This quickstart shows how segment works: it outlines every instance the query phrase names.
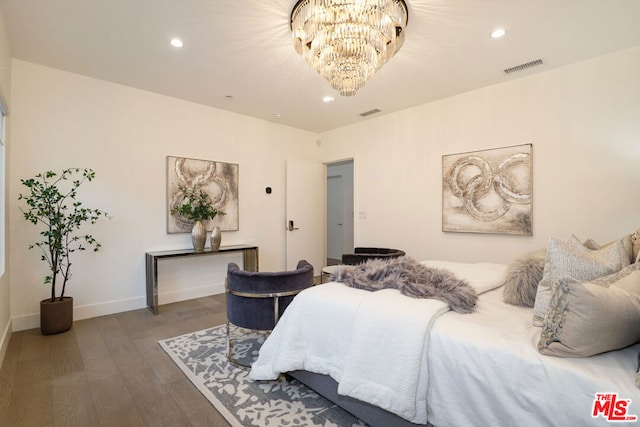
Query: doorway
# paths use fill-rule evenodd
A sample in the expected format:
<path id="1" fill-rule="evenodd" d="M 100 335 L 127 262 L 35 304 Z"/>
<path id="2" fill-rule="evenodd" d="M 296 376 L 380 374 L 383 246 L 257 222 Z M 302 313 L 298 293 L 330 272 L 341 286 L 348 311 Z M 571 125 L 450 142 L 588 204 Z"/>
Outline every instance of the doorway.
<path id="1" fill-rule="evenodd" d="M 352 159 L 333 163 L 327 164 L 326 211 L 327 225 L 326 229 L 327 253 L 326 265 L 333 265 L 341 263 L 342 253 L 352 253 L 354 248 L 354 164 Z"/>

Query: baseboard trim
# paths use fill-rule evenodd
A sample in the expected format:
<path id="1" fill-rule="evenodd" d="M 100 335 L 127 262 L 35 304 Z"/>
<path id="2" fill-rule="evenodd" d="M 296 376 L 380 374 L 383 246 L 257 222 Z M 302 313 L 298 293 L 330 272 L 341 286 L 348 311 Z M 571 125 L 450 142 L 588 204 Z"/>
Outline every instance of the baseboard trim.
<path id="1" fill-rule="evenodd" d="M 146 307 L 146 297 L 137 297 L 133 298 L 112 301 L 105 303 L 91 304 L 78 307 L 74 307 L 74 320 L 80 320 L 102 316 L 117 313 L 134 310 Z"/>
<path id="2" fill-rule="evenodd" d="M 117 313 L 127 311 L 138 309 L 146 307 L 146 301 L 145 297 L 137 297 L 133 298 L 111 301 L 103 303 L 83 305 L 84 306 L 74 306 L 74 320 L 79 320 Z M 40 327 L 40 314 L 38 313 L 27 314 L 13 317 L 13 326 L 12 330 L 15 332 Z"/>
<path id="3" fill-rule="evenodd" d="M 5 328 L 2 335 L 2 339 L 0 341 L 0 368 L 1 368 L 5 358 L 12 332 L 12 319 L 9 319 Z"/>
<path id="4" fill-rule="evenodd" d="M 144 308 L 147 307 L 146 300 L 146 296 L 111 301 L 103 303 L 91 304 L 80 306 L 74 306 L 74 321 Z M 158 297 L 160 305 L 218 294 L 225 292 L 225 288 L 224 283 L 216 283 L 210 285 L 159 293 Z M 37 313 L 15 316 L 9 322 L 8 330 L 16 332 L 40 327 L 40 313 Z"/>
<path id="5" fill-rule="evenodd" d="M 216 294 L 225 293 L 225 286 L 223 282 L 221 283 L 216 283 L 203 286 L 189 288 L 162 292 L 163 291 L 159 291 L 158 296 L 158 301 L 159 305 L 203 297 Z"/>

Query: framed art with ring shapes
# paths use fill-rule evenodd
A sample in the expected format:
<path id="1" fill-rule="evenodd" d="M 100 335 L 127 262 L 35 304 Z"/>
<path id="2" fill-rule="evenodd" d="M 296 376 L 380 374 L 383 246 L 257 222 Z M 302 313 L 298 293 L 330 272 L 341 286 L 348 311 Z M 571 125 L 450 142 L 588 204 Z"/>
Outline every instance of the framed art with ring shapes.
<path id="1" fill-rule="evenodd" d="M 532 164 L 532 143 L 514 146 L 447 155 L 442 155 L 442 231 L 521 235 L 532 236 L 532 206 L 533 187 Z"/>

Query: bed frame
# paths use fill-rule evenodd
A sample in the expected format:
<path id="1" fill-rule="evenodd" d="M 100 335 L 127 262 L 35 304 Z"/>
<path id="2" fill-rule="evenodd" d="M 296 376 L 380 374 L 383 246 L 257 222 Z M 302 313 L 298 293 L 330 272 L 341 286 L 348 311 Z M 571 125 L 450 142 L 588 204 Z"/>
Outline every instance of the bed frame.
<path id="1" fill-rule="evenodd" d="M 347 396 L 342 396 L 337 393 L 338 383 L 333 380 L 330 376 L 308 372 L 308 371 L 299 370 L 288 372 L 287 374 L 309 387 L 322 396 L 331 401 L 364 422 L 373 427 L 415 427 L 422 424 L 416 424 L 409 421 L 378 407 Z M 426 427 L 433 427 L 430 423 Z"/>

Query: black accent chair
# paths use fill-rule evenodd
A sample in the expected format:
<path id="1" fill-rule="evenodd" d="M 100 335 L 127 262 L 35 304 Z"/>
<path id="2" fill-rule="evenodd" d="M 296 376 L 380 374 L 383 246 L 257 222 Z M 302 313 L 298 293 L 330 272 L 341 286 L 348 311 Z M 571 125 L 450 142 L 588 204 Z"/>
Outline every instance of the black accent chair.
<path id="1" fill-rule="evenodd" d="M 251 366 L 233 357 L 233 344 L 230 335 L 230 323 L 241 328 L 262 331 L 269 331 L 273 329 L 286 308 L 298 293 L 314 284 L 313 266 L 305 260 L 300 260 L 297 265 L 296 270 L 276 272 L 250 272 L 241 270 L 236 263 L 229 263 L 226 282 L 227 332 L 227 358 L 232 362 L 244 366 Z"/>
<path id="2" fill-rule="evenodd" d="M 353 254 L 342 254 L 342 264 L 349 265 L 357 265 L 372 259 L 388 259 L 397 258 L 405 255 L 404 251 L 396 249 L 365 247 L 356 247 Z"/>

